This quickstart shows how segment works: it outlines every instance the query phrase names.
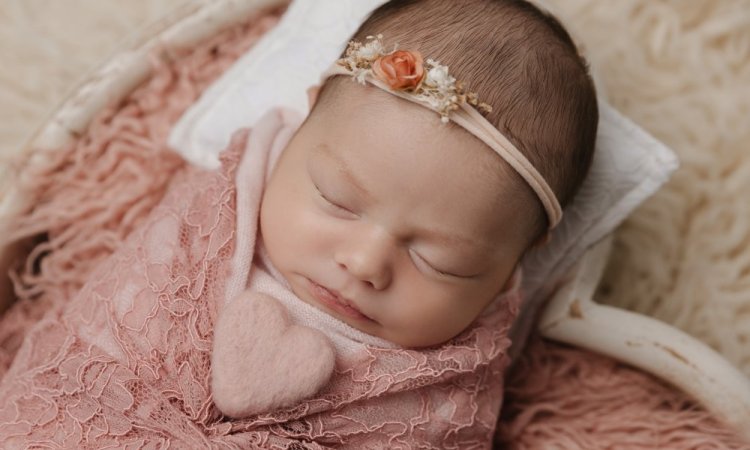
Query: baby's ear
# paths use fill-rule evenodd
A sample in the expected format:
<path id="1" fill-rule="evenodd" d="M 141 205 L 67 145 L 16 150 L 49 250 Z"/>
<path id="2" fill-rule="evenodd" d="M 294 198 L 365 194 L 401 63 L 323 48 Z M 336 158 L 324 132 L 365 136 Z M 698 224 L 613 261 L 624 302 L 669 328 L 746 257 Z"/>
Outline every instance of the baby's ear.
<path id="1" fill-rule="evenodd" d="M 307 89 L 308 100 L 309 106 L 310 112 L 317 101 L 318 97 L 321 87 L 320 85 L 314 85 Z"/>

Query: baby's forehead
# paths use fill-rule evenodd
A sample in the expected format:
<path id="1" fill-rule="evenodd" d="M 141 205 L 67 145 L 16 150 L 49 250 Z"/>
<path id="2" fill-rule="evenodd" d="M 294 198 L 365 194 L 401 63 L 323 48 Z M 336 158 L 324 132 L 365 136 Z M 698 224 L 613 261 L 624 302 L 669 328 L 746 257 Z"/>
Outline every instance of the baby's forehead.
<path id="1" fill-rule="evenodd" d="M 404 123 L 413 126 L 421 124 L 423 126 L 429 125 L 436 130 L 446 130 L 441 125 L 440 116 L 435 112 L 398 97 L 374 86 L 357 82 L 354 78 L 343 76 L 339 76 L 326 80 L 319 101 L 323 105 L 316 105 L 314 113 L 320 113 L 335 120 L 347 123 L 351 126 L 358 126 L 357 122 L 370 121 L 376 126 L 389 118 L 395 118 Z"/>
<path id="2" fill-rule="evenodd" d="M 361 85 L 345 78 L 334 84 L 333 94 L 321 113 L 327 118 L 318 125 L 333 138 L 339 137 L 348 141 L 358 141 L 363 143 L 374 136 L 374 140 L 383 144 L 395 142 L 404 148 L 404 152 L 397 153 L 393 156 L 407 161 L 411 158 L 408 149 L 415 146 L 431 148 L 435 158 L 446 158 L 446 151 L 462 154 L 460 169 L 467 171 L 467 175 L 490 186 L 500 194 L 507 191 L 517 196 L 524 182 L 508 164 L 487 145 L 463 128 L 452 122 L 444 123 L 438 113 L 368 85 Z"/>
<path id="3" fill-rule="evenodd" d="M 491 184 L 498 190 L 518 189 L 517 182 L 524 185 L 523 181 L 507 162 L 486 144 L 462 127 L 451 121 L 444 123 L 437 112 L 400 98 L 369 85 L 361 85 L 350 80 L 337 84 L 338 92 L 335 96 L 335 101 L 328 110 L 330 114 L 329 120 L 324 125 L 330 133 L 351 138 L 355 136 L 365 137 L 375 135 L 385 142 L 394 136 L 405 147 L 416 145 L 434 148 L 437 159 L 445 156 L 439 152 L 445 150 L 441 144 L 449 143 L 451 152 L 462 152 L 466 157 L 463 165 L 473 173 L 470 175 Z M 402 157 L 408 157 L 408 153 L 402 153 Z"/>
<path id="4" fill-rule="evenodd" d="M 353 84 L 353 89 L 349 86 L 343 95 L 337 94 L 336 103 L 330 103 L 319 119 L 313 122 L 312 153 L 350 180 L 355 177 L 366 188 L 370 188 L 384 200 L 404 205 L 405 211 L 430 211 L 428 215 L 437 219 L 443 213 L 451 228 L 478 237 L 489 234 L 515 217 L 511 211 L 518 208 L 519 188 L 525 184 L 508 165 L 485 144 L 454 123 L 443 123 L 437 113 L 378 90 Z"/>

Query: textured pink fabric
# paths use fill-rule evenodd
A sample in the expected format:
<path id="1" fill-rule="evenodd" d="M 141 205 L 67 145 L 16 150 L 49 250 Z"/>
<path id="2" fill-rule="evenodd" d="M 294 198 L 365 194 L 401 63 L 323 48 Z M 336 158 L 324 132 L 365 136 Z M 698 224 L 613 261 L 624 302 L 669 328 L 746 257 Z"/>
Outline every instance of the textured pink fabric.
<path id="1" fill-rule="evenodd" d="M 169 189 L 164 199 L 144 223 L 128 237 L 125 243 L 93 273 L 80 292 L 65 306 L 47 316 L 30 331 L 0 386 L 0 442 L 8 449 L 24 444 L 74 446 L 90 443 L 124 446 L 160 443 L 192 448 L 232 443 L 247 446 L 259 444 L 266 448 L 287 448 L 293 442 L 303 449 L 346 444 L 348 448 L 437 446 L 448 449 L 490 447 L 501 402 L 503 373 L 507 363 L 508 331 L 518 309 L 518 295 L 505 295 L 499 306 L 449 343 L 429 350 L 382 348 L 362 343 L 343 359 L 337 359 L 334 377 L 316 396 L 293 406 L 235 421 L 223 417 L 212 402 L 209 377 L 214 326 L 234 279 L 248 279 L 234 260 L 237 210 L 234 176 L 244 156 L 253 163 L 262 162 L 276 142 L 266 139 L 269 129 L 288 138 L 285 128 L 299 125 L 284 122 L 283 115 L 272 111 L 253 131 L 248 144 L 248 131 L 236 133 L 217 173 L 188 169 Z M 254 187 L 263 187 L 263 178 Z"/>
<path id="2" fill-rule="evenodd" d="M 683 393 L 643 372 L 600 355 L 533 337 L 518 362 L 508 376 L 506 399 L 497 435 L 497 447 L 515 450 L 531 450 L 550 448 L 564 450 L 595 449 L 641 450 L 646 449 L 682 449 L 707 450 L 750 449 L 750 443 L 744 442 Z"/>
<path id="3" fill-rule="evenodd" d="M 277 22 L 278 11 L 213 38 L 191 51 L 173 55 L 175 63 L 158 62 L 153 77 L 120 104 L 101 112 L 90 129 L 71 146 L 52 152 L 50 164 L 33 172 L 22 171 L 22 180 L 36 206 L 18 219 L 18 237 L 46 235 L 14 276 L 20 301 L 0 319 L 0 376 L 8 394 L 3 393 L 0 433 L 5 440 L 14 434 L 31 434 L 35 439 L 58 442 L 58 447 L 73 448 L 95 447 L 156 448 L 170 441 L 175 448 L 238 447 L 267 447 L 292 441 L 294 436 L 322 434 L 314 412 L 309 422 L 296 420 L 306 409 L 292 411 L 264 422 L 232 421 L 222 418 L 206 400 L 210 325 L 196 309 L 193 289 L 218 275 L 216 266 L 190 267 L 194 276 L 173 278 L 163 287 L 155 309 L 136 309 L 111 325 L 125 345 L 123 359 L 113 358 L 110 349 L 88 345 L 86 338 L 71 335 L 71 325 L 101 318 L 93 313 L 102 309 L 81 309 L 82 286 L 88 281 L 87 292 L 106 305 L 111 291 L 95 284 L 105 265 L 124 262 L 111 254 L 123 245 L 126 236 L 141 227 L 169 184 L 171 195 L 154 215 L 187 205 L 176 193 L 195 174 L 164 147 L 165 134 L 176 118 L 231 62 Z M 580 350 L 536 345 L 529 347 L 508 385 L 498 445 L 514 448 L 620 448 L 627 449 L 666 448 L 684 449 L 747 448 L 682 394 L 640 372 Z M 369 381 L 375 390 L 382 389 L 389 379 L 377 366 L 375 372 L 351 375 Z M 207 245 L 198 225 L 181 230 L 183 240 L 194 238 L 196 252 Z M 145 321 L 171 316 L 180 325 L 168 329 L 140 325 Z M 387 410 L 351 408 L 357 414 L 390 422 Z M 408 423 L 390 423 L 388 428 L 403 430 L 426 419 L 426 411 L 419 409 Z M 344 402 L 339 395 L 321 399 L 317 407 Z M 607 434 L 630 424 L 632 435 Z M 420 385 L 421 380 L 395 378 L 406 386 Z M 365 422 L 350 416 L 338 420 L 363 426 Z M 5 372 L 23 343 L 11 375 Z M 459 397 L 450 399 L 448 410 L 465 402 Z M 404 360 L 402 366 L 420 366 L 421 360 Z M 150 345 L 160 342 L 163 336 L 170 345 Z M 186 267 L 184 261 L 176 261 L 176 267 Z M 265 423 L 271 431 L 258 431 Z M 0 447 L 13 448 L 7 440 Z M 447 364 L 439 370 L 451 371 Z"/>
<path id="4" fill-rule="evenodd" d="M 10 274 L 18 300 L 0 319 L 0 376 L 7 370 L 28 329 L 48 311 L 63 304 L 80 290 L 93 270 L 104 261 L 143 220 L 161 198 L 174 174 L 185 167 L 183 161 L 165 145 L 170 128 L 207 87 L 276 24 L 284 10 L 278 9 L 258 16 L 241 25 L 214 36 L 194 48 L 170 53 L 171 63 L 156 57 L 152 59 L 154 65 L 151 77 L 117 105 L 110 105 L 95 116 L 87 132 L 65 147 L 45 152 L 41 158 L 32 151 L 27 157 L 36 163 L 18 162 L 16 183 L 33 207 L 19 215 L 12 224 L 13 236 L 0 236 L 0 242 L 33 238 L 38 243 Z"/>

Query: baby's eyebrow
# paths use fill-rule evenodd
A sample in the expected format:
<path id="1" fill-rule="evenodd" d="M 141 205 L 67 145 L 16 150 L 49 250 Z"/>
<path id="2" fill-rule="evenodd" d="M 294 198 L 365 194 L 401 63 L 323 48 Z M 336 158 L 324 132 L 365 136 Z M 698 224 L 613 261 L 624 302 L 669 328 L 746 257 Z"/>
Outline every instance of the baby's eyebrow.
<path id="1" fill-rule="evenodd" d="M 349 182 L 368 202 L 372 202 L 373 196 L 353 174 L 347 162 L 337 154 L 325 143 L 319 143 L 313 148 L 316 152 L 326 156 L 333 160 L 339 171 Z"/>
<path id="2" fill-rule="evenodd" d="M 471 237 L 467 237 L 453 234 L 430 228 L 421 228 L 417 231 L 423 235 L 427 236 L 432 240 L 448 246 L 454 246 L 458 245 L 466 247 L 478 248 L 483 252 L 491 253 L 494 247 L 488 240 Z M 361 193 L 368 201 L 372 201 L 373 196 L 354 175 L 346 161 L 329 146 L 322 142 L 314 146 L 313 150 L 333 160 L 341 174 L 349 181 L 351 185 Z"/>

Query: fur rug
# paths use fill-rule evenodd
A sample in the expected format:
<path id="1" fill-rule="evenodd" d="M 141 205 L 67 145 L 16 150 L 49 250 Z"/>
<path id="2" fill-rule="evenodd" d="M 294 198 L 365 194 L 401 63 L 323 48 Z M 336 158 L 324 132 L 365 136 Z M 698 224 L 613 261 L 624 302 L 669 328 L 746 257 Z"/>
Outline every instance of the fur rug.
<path id="1" fill-rule="evenodd" d="M 600 301 L 645 313 L 678 326 L 710 344 L 750 375 L 750 203 L 745 196 L 750 189 L 750 155 L 746 156 L 750 139 L 750 10 L 748 0 L 683 1 L 678 0 L 546 0 L 549 5 L 574 34 L 595 69 L 600 86 L 617 108 L 670 146 L 682 158 L 682 166 L 670 183 L 634 214 L 616 233 L 615 248 L 598 296 Z M 4 0 L 0 5 L 0 156 L 15 152 L 84 74 L 118 48 L 116 44 L 172 9 L 198 0 L 132 0 L 128 2 L 100 2 L 93 0 Z"/>

